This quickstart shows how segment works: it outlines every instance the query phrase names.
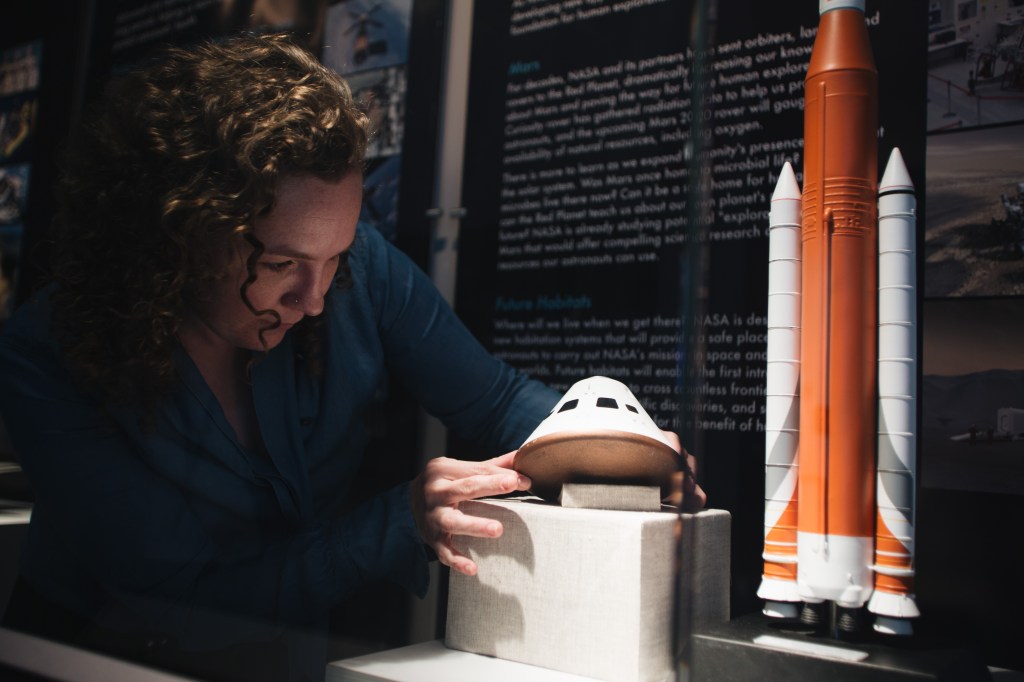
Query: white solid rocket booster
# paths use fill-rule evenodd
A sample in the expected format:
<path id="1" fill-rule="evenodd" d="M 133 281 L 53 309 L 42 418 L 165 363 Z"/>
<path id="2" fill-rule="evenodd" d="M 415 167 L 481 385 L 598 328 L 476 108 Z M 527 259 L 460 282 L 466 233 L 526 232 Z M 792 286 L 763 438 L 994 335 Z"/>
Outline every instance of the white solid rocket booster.
<path id="1" fill-rule="evenodd" d="M 797 461 L 799 434 L 800 309 L 801 305 L 801 192 L 791 165 L 785 162 L 772 196 L 769 217 L 769 264 L 766 366 L 765 537 L 763 579 L 757 595 L 765 601 L 764 613 L 769 616 L 791 618 L 796 616 L 796 605 L 800 600 L 797 588 Z"/>
<path id="2" fill-rule="evenodd" d="M 891 634 L 910 634 L 909 619 L 919 615 L 914 599 L 913 532 L 915 494 L 917 338 L 916 331 L 916 202 L 913 185 L 900 151 L 897 147 L 891 154 L 879 185 L 879 288 L 878 383 L 879 389 L 876 493 L 877 515 L 873 592 L 867 608 L 876 615 L 875 630 Z"/>

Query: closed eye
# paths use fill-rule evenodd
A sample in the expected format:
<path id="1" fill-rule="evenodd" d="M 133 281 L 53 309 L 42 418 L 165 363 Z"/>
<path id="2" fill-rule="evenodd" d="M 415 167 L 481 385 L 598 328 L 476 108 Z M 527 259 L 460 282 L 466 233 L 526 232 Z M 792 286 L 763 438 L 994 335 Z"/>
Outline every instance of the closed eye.
<path id="1" fill-rule="evenodd" d="M 272 272 L 284 272 L 290 269 L 296 265 L 295 260 L 287 260 L 285 261 L 266 261 L 261 263 L 261 266 Z"/>

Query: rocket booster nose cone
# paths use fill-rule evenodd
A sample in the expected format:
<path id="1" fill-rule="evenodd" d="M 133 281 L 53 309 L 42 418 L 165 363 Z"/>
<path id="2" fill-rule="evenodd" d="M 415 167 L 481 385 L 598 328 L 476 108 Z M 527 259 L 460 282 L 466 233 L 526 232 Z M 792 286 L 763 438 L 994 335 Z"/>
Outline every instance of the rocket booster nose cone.
<path id="1" fill-rule="evenodd" d="M 913 190 L 914 186 L 899 148 L 897 147 L 892 151 L 881 179 L 879 182 L 879 194 L 889 192 L 901 190 Z"/>
<path id="2" fill-rule="evenodd" d="M 786 161 L 780 173 L 778 180 L 770 201 L 800 199 L 801 197 L 801 192 L 794 172 L 790 162 Z"/>
<path id="3" fill-rule="evenodd" d="M 826 12 L 837 9 L 854 9 L 865 12 L 865 0 L 819 0 L 819 15 L 825 14 Z"/>

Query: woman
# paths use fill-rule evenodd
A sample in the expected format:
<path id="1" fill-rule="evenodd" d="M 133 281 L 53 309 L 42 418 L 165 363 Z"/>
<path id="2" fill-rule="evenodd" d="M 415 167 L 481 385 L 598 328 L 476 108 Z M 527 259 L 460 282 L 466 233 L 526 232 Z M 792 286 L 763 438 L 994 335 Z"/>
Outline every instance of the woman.
<path id="1" fill-rule="evenodd" d="M 367 436 L 361 417 L 389 376 L 396 377 L 425 408 L 465 438 L 501 453 L 518 447 L 559 396 L 495 360 L 480 347 L 413 263 L 358 220 L 367 125 L 344 82 L 284 36 L 248 36 L 177 50 L 116 80 L 99 115 L 77 143 L 64 173 L 55 284 L 19 310 L 0 340 L 0 406 L 36 498 L 18 586 L 8 611 L 7 624 L 209 679 L 323 679 L 327 612 L 370 580 L 387 579 L 422 595 L 427 587 L 428 551 L 454 570 L 472 574 L 477 566 L 455 548 L 457 535 L 498 537 L 500 523 L 461 514 L 459 501 L 527 489 L 531 482 L 511 469 L 512 453 L 482 463 L 434 459 L 414 482 L 377 495 L 351 512 L 344 509 Z"/>

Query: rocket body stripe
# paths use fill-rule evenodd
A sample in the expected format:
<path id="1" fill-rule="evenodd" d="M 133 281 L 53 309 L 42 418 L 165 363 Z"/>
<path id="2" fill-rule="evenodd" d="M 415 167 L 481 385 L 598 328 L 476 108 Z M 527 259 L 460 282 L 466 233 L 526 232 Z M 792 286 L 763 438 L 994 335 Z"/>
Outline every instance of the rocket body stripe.
<path id="1" fill-rule="evenodd" d="M 918 615 L 914 598 L 914 521 L 916 462 L 916 381 L 917 375 L 916 308 L 916 202 L 908 172 L 898 149 L 894 148 L 879 186 L 879 327 L 878 372 L 879 398 L 877 449 L 877 514 L 874 567 L 874 592 L 868 605 L 869 611 L 882 616 L 905 618 Z"/>
<path id="2" fill-rule="evenodd" d="M 877 77 L 861 9 L 843 8 L 827 10 L 821 17 L 805 85 L 804 179 L 802 221 L 802 272 L 799 506 L 799 591 L 806 600 L 834 600 L 845 606 L 861 606 L 872 590 L 870 570 L 874 533 L 876 383 L 877 271 Z"/>
<path id="3" fill-rule="evenodd" d="M 797 534 L 797 463 L 799 435 L 796 422 L 799 410 L 801 264 L 800 241 L 801 204 L 800 191 L 791 165 L 787 162 L 784 166 L 773 194 L 769 219 L 769 266 L 766 365 L 765 537 L 763 579 L 757 595 L 771 602 L 794 602 L 799 600 L 796 586 Z"/>

